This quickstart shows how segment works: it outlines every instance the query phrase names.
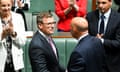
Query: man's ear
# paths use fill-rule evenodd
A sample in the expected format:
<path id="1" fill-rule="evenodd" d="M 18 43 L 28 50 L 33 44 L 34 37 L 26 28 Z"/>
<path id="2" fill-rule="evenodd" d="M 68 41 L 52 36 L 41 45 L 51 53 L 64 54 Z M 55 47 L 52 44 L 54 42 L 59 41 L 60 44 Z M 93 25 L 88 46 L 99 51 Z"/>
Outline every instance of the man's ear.
<path id="1" fill-rule="evenodd" d="M 43 25 L 40 23 L 39 22 L 38 26 L 41 30 L 42 29 Z"/>

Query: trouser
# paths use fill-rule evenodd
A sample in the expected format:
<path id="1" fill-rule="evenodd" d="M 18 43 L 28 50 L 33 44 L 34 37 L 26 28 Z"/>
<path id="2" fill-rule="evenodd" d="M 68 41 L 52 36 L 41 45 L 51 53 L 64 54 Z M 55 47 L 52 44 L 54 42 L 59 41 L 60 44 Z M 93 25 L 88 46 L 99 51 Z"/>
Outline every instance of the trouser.
<path id="1" fill-rule="evenodd" d="M 13 62 L 9 63 L 9 65 L 6 61 L 4 72 L 21 72 L 21 70 L 19 70 L 15 71 L 14 67 Z"/>

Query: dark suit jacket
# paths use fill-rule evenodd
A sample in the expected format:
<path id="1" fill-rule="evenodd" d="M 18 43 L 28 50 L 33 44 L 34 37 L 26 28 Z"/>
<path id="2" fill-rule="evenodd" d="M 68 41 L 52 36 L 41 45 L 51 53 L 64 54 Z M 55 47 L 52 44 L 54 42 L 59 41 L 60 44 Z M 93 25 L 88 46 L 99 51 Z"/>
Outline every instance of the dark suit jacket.
<path id="1" fill-rule="evenodd" d="M 119 14 L 115 11 L 112 10 L 107 24 L 106 31 L 103 37 L 104 41 L 103 45 L 104 45 L 105 50 L 106 54 L 106 59 L 108 68 L 110 71 L 111 72 L 120 72 L 120 14 Z M 90 35 L 96 36 L 98 32 L 98 27 L 99 15 L 98 10 L 91 12 L 87 14 L 87 18 L 89 25 L 89 31 Z"/>
<path id="2" fill-rule="evenodd" d="M 119 6 L 118 11 L 119 13 L 120 11 L 120 0 L 114 0 L 115 4 L 117 4 Z"/>
<path id="3" fill-rule="evenodd" d="M 32 68 L 32 72 L 64 72 L 64 71 L 60 66 L 58 61 L 58 57 L 57 59 L 50 45 L 46 39 L 37 31 L 33 37 L 31 42 L 29 46 L 29 55 Z"/>
<path id="4" fill-rule="evenodd" d="M 105 62 L 104 51 L 103 46 L 100 40 L 92 36 L 89 35 L 85 37 L 81 40 L 80 40 L 78 44 L 72 53 L 68 64 L 68 72 L 105 72 L 104 67 L 105 69 Z"/>

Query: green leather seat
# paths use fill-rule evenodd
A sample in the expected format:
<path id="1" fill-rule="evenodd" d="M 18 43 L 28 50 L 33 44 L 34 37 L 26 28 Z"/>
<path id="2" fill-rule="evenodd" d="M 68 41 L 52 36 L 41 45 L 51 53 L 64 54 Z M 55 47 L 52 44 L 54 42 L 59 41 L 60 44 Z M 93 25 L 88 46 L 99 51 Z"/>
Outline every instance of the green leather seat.
<path id="1" fill-rule="evenodd" d="M 31 68 L 31 64 L 30 64 L 28 52 L 29 44 L 31 40 L 31 38 L 28 38 L 25 45 L 24 52 L 24 64 L 25 66 L 23 71 L 21 72 L 32 72 Z"/>
<path id="2" fill-rule="evenodd" d="M 73 38 L 66 38 L 66 67 L 69 60 L 70 55 L 73 50 L 75 47 L 77 43 L 77 42 L 78 41 Z"/>
<path id="3" fill-rule="evenodd" d="M 59 57 L 60 63 L 63 67 L 64 66 L 66 65 L 66 61 L 65 48 L 65 38 L 60 39 L 62 38 L 54 38 L 54 41 L 58 50 L 59 54 Z"/>

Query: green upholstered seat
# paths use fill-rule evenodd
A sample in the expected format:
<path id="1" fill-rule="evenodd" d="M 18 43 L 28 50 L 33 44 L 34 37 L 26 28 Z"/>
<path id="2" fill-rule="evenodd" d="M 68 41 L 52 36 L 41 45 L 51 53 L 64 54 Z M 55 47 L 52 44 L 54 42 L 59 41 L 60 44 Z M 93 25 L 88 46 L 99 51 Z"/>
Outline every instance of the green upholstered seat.
<path id="1" fill-rule="evenodd" d="M 65 62 L 66 57 L 65 52 L 65 38 L 60 39 L 62 38 L 54 38 L 54 41 L 59 52 L 59 56 L 60 64 L 63 66 L 67 65 L 66 64 L 66 60 Z"/>
<path id="2" fill-rule="evenodd" d="M 69 60 L 70 55 L 73 50 L 75 47 L 77 43 L 77 40 L 76 40 L 72 38 L 66 38 L 66 67 Z"/>
<path id="3" fill-rule="evenodd" d="M 24 50 L 24 64 L 25 66 L 23 71 L 21 72 L 32 72 L 30 63 L 29 58 L 28 52 L 29 44 L 31 40 L 31 38 L 28 38 L 25 45 Z"/>

